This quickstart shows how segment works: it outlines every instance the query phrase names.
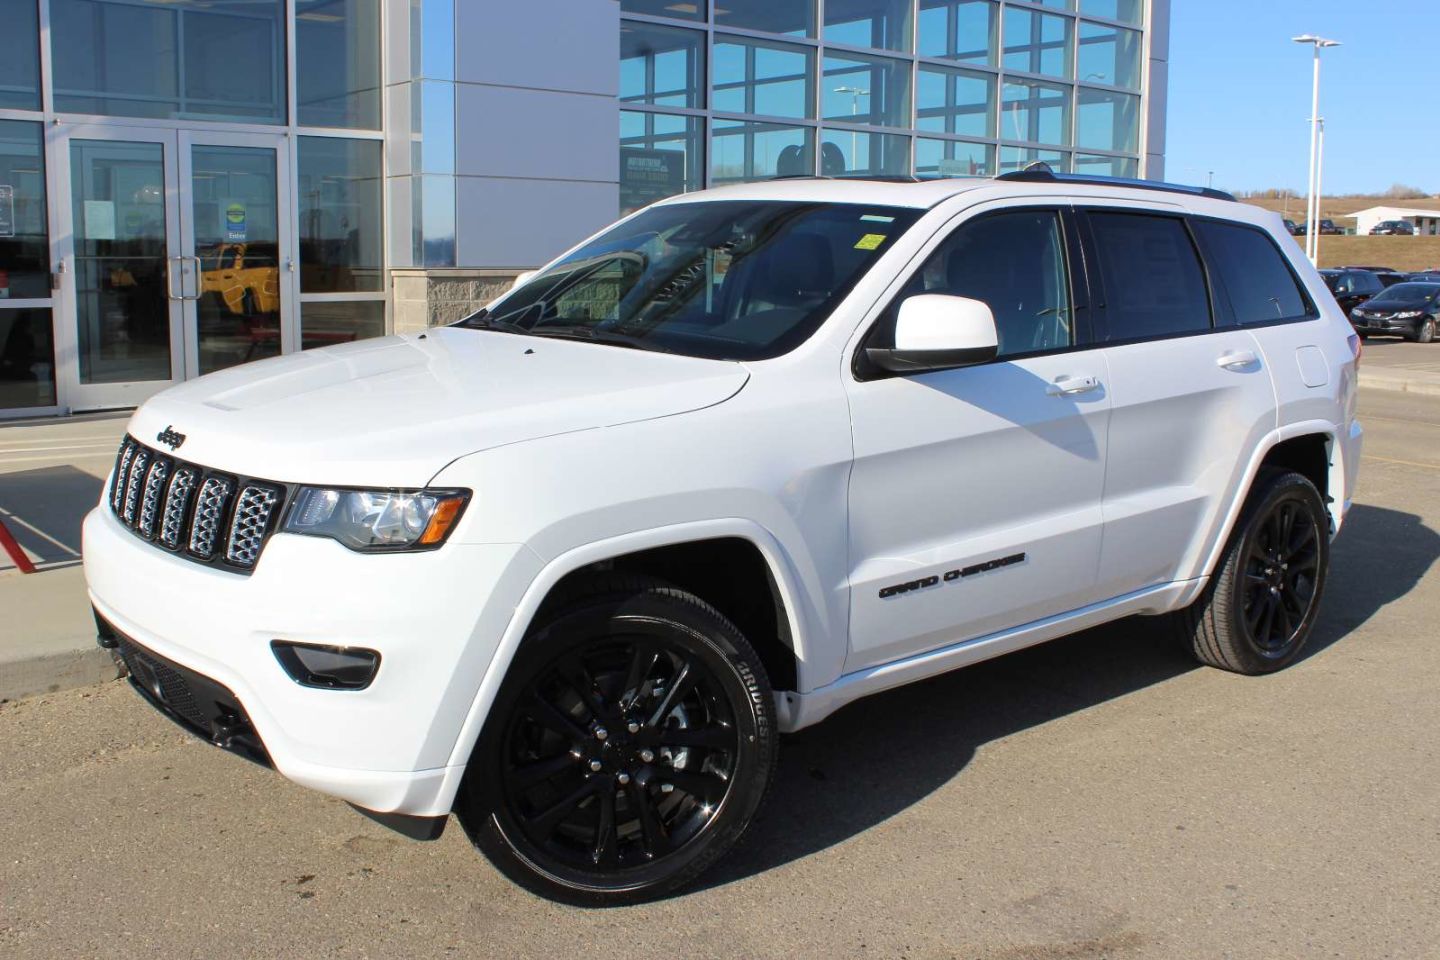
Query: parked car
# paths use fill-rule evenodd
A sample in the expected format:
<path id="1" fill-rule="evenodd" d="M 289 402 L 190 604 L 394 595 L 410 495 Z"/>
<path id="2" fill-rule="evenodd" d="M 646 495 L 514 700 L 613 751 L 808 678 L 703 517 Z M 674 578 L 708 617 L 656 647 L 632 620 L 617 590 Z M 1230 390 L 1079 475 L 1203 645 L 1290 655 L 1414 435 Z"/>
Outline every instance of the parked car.
<path id="1" fill-rule="evenodd" d="M 1346 270 L 1357 270 L 1368 271 L 1376 273 L 1396 273 L 1401 272 L 1390 266 L 1372 265 L 1344 265 L 1333 269 Z"/>
<path id="2" fill-rule="evenodd" d="M 1332 538 L 1342 527 L 1358 475 L 1363 431 L 1354 416 L 1359 337 L 1272 215 L 1207 189 L 1115 184 L 1033 170 L 992 179 L 891 183 L 795 178 L 666 199 L 588 239 L 473 316 L 452 326 L 257 361 L 171 387 L 135 411 L 98 506 L 84 521 L 84 568 L 103 644 L 119 650 L 138 693 L 196 733 L 419 838 L 437 837 L 453 811 L 481 851 L 517 882 L 554 899 L 604 905 L 664 895 L 692 881 L 745 833 L 772 781 L 779 733 L 807 728 L 861 697 L 1125 616 L 1151 615 L 1202 663 L 1244 674 L 1269 674 L 1300 657 L 1319 613 Z M 175 784 L 194 821 L 166 826 L 203 837 L 208 804 Z"/>
<path id="3" fill-rule="evenodd" d="M 1405 282 L 1409 279 L 1407 274 L 1396 272 L 1387 272 L 1375 272 L 1375 276 L 1379 279 L 1384 287 L 1388 287 Z"/>
<path id="4" fill-rule="evenodd" d="M 1304 230 L 1294 221 L 1285 217 L 1283 221 L 1288 233 L 1293 236 L 1303 234 Z"/>
<path id="5" fill-rule="evenodd" d="M 1341 308 L 1347 315 L 1355 308 L 1386 288 L 1376 274 L 1368 270 L 1352 269 L 1327 269 L 1319 271 L 1324 282 Z"/>
<path id="6" fill-rule="evenodd" d="M 1378 223 L 1369 232 L 1371 236 L 1392 235 L 1414 236 L 1415 232 L 1414 226 L 1406 220 L 1389 220 Z"/>
<path id="7" fill-rule="evenodd" d="M 1440 325 L 1440 282 L 1407 282 L 1389 288 L 1350 312 L 1352 325 L 1362 337 L 1377 335 L 1393 335 L 1423 343 L 1432 342 Z"/>
<path id="8" fill-rule="evenodd" d="M 1440 271 L 1425 271 L 1408 274 L 1407 280 L 1413 282 L 1440 282 Z"/>
<path id="9" fill-rule="evenodd" d="M 1318 223 L 1318 229 L 1317 231 L 1319 235 L 1340 235 L 1344 233 L 1344 230 L 1338 226 L 1330 219 L 1321 219 Z M 1308 224 L 1302 222 L 1298 226 L 1298 235 L 1306 235 L 1308 230 Z"/>

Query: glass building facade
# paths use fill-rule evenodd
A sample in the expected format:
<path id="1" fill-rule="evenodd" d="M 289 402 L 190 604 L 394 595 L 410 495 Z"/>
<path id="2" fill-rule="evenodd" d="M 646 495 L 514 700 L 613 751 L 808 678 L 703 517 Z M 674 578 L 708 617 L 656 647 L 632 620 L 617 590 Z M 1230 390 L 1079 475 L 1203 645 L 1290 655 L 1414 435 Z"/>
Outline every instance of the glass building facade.
<path id="1" fill-rule="evenodd" d="M 713 185 L 787 175 L 990 175 L 1042 159 L 1062 169 L 1130 176 L 1160 176 L 1169 0 L 278 0 L 0 0 L 0 418 L 132 406 L 169 384 L 247 361 L 452 321 L 504 291 L 517 272 L 537 267 L 617 216 L 660 198 Z"/>

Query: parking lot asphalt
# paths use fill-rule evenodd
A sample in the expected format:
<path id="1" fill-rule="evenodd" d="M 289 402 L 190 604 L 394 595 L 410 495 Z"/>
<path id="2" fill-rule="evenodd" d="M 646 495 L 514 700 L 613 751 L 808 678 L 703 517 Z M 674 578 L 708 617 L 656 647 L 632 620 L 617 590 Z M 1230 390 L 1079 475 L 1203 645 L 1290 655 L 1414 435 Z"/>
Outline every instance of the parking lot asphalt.
<path id="1" fill-rule="evenodd" d="M 1440 398 L 1368 390 L 1361 399 L 1368 441 L 1358 501 L 1337 544 L 1321 618 L 1306 659 L 1275 676 L 1255 680 L 1198 667 L 1160 639 L 1153 621 L 1129 620 L 865 701 L 783 742 L 776 788 L 745 844 L 690 893 L 656 904 L 598 912 L 553 905 L 511 886 L 472 850 L 455 824 L 434 844 L 401 839 L 336 802 L 189 738 L 118 682 L 0 705 L 0 955 L 7 958 L 152 957 L 806 957 L 1021 958 L 1440 957 L 1440 570 Z"/>

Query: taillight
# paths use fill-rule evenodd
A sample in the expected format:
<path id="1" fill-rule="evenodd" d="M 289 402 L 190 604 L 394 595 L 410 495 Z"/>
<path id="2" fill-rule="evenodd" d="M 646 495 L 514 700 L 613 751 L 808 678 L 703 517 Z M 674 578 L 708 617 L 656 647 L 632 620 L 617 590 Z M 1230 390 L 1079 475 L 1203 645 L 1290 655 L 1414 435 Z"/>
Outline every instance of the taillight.
<path id="1" fill-rule="evenodd" d="M 1358 334 L 1353 333 L 1347 336 L 1347 342 L 1351 350 L 1353 362 L 1357 372 L 1363 352 L 1363 342 Z"/>

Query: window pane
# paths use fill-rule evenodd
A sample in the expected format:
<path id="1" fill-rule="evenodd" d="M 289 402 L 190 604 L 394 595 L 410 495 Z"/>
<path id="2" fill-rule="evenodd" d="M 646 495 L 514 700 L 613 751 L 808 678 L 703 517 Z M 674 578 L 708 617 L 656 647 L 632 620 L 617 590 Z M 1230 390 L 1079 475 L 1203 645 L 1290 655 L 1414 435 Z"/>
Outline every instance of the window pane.
<path id="1" fill-rule="evenodd" d="M 997 6 L 992 0 L 922 0 L 918 33 L 920 52 L 922 56 L 947 58 L 988 65 L 995 65 Z"/>
<path id="2" fill-rule="evenodd" d="M 706 0 L 621 0 L 621 10 L 625 12 L 682 19 L 702 20 L 704 16 L 704 7 Z"/>
<path id="3" fill-rule="evenodd" d="M 621 22 L 620 101 L 693 108 L 702 107 L 705 71 L 703 49 L 705 35 L 697 31 Z"/>
<path id="4" fill-rule="evenodd" d="M 712 184 L 762 179 L 778 176 L 810 175 L 814 173 L 814 129 L 777 124 L 716 120 L 713 124 L 711 147 L 711 172 Z"/>
<path id="5" fill-rule="evenodd" d="M 412 178 L 412 255 L 416 266 L 439 267 L 456 265 L 456 208 L 455 177 L 451 175 L 423 175 Z"/>
<path id="6" fill-rule="evenodd" d="M 1295 277 L 1271 238 L 1259 230 L 1209 221 L 1195 221 L 1194 226 L 1204 248 L 1211 268 L 1218 277 L 1236 321 L 1241 324 L 1261 323 L 1274 320 L 1303 317 L 1310 311 Z"/>
<path id="7" fill-rule="evenodd" d="M 777 34 L 811 37 L 815 35 L 814 0 L 724 0 L 723 4 L 717 4 L 714 13 L 714 21 L 717 26 L 741 28 Z"/>
<path id="8" fill-rule="evenodd" d="M 1078 97 L 1076 133 L 1076 145 L 1085 148 L 1121 152 L 1136 152 L 1138 148 L 1138 119 L 1139 97 L 1126 94 L 1112 93 L 1081 88 Z"/>
<path id="9" fill-rule="evenodd" d="M 910 62 L 854 54 L 838 55 L 829 52 L 824 59 L 822 109 L 823 119 L 906 128 L 910 127 Z"/>
<path id="10" fill-rule="evenodd" d="M 944 177 L 991 176 L 994 170 L 994 147 L 990 145 L 923 138 L 918 138 L 915 144 L 915 174 L 919 177 Z"/>
<path id="11" fill-rule="evenodd" d="M 1143 15 L 1143 0 L 1079 0 L 1079 8 L 1082 13 L 1131 23 L 1140 25 Z"/>
<path id="12" fill-rule="evenodd" d="M 302 350 L 385 335 L 385 302 L 381 300 L 363 300 L 365 301 L 321 302 L 310 301 L 301 303 L 301 334 Z"/>
<path id="13" fill-rule="evenodd" d="M 909 52 L 910 45 L 912 0 L 828 0 L 825 4 L 825 21 L 824 40 L 828 42 Z"/>
<path id="14" fill-rule="evenodd" d="M 1200 263 L 1183 222 L 1177 218 L 1097 212 L 1090 215 L 1104 291 L 1105 304 L 1099 337 L 1102 341 L 1118 341 L 1165 336 L 1208 329 L 1211 325 L 1208 295 Z"/>
<path id="15" fill-rule="evenodd" d="M 995 136 L 995 79 L 987 74 L 922 65 L 918 73 L 916 128 L 920 130 L 983 137 Z"/>
<path id="16" fill-rule="evenodd" d="M 1071 77 L 1070 37 L 1072 21 L 1068 18 L 1035 12 L 1019 8 L 1006 7 L 1004 26 L 1005 45 L 1003 63 L 1005 69 L 1065 78 Z"/>
<path id="17" fill-rule="evenodd" d="M 1070 118 L 1070 87 L 1036 81 L 1012 80 L 1004 83 L 1000 134 L 1003 139 L 1069 146 Z"/>
<path id="18" fill-rule="evenodd" d="M 659 199 L 700 188 L 702 184 L 702 122 L 698 118 L 629 111 L 621 111 L 620 118 L 620 212 L 622 216 Z"/>
<path id="19" fill-rule="evenodd" d="M 279 124 L 285 121 L 284 0 L 213 0 L 202 5 L 139 5 L 113 0 L 51 0 L 51 28 L 56 108 L 63 111 L 136 117 L 236 120 Z"/>
<path id="20" fill-rule="evenodd" d="M 377 291 L 382 290 L 381 167 L 381 142 L 323 137 L 299 137 L 298 164 L 301 288 L 302 292 Z"/>
<path id="21" fill-rule="evenodd" d="M 821 174 L 825 176 L 842 176 L 847 174 L 904 176 L 910 174 L 910 138 L 906 136 L 852 131 L 827 130 L 822 132 L 821 157 Z"/>
<path id="22" fill-rule="evenodd" d="M 0 108 L 39 110 L 41 106 L 39 92 L 39 32 L 36 0 L 0 0 L 0 22 L 5 26 L 0 31 Z"/>
<path id="23" fill-rule="evenodd" d="M 55 384 L 54 357 L 51 311 L 47 309 L 0 309 L 0 409 L 54 406 L 57 402 Z"/>
<path id="24" fill-rule="evenodd" d="M 379 0 L 296 0 L 297 114 L 300 125 L 369 129 L 380 128 Z"/>
<path id="25" fill-rule="evenodd" d="M 0 299 L 45 298 L 50 296 L 50 268 L 42 127 L 38 122 L 0 120 L 0 276 Z"/>
<path id="26" fill-rule="evenodd" d="M 1057 172 L 1069 172 L 1070 153 L 1062 151 L 1005 146 L 1001 148 L 1000 154 L 999 171 L 1005 173 L 1024 169 L 1033 163 L 1044 162 Z"/>
<path id="27" fill-rule="evenodd" d="M 1138 158 L 1107 157 L 1076 154 L 1074 161 L 1075 173 L 1130 178 L 1136 178 L 1138 174 Z"/>
<path id="28" fill-rule="evenodd" d="M 1141 37 L 1140 32 L 1081 22 L 1080 26 L 1077 73 L 1080 80 L 1135 89 L 1140 87 Z"/>
<path id="29" fill-rule="evenodd" d="M 807 118 L 813 115 L 813 51 L 807 48 L 745 40 L 717 35 L 713 47 L 713 81 L 712 104 L 716 111 L 797 118 Z"/>

